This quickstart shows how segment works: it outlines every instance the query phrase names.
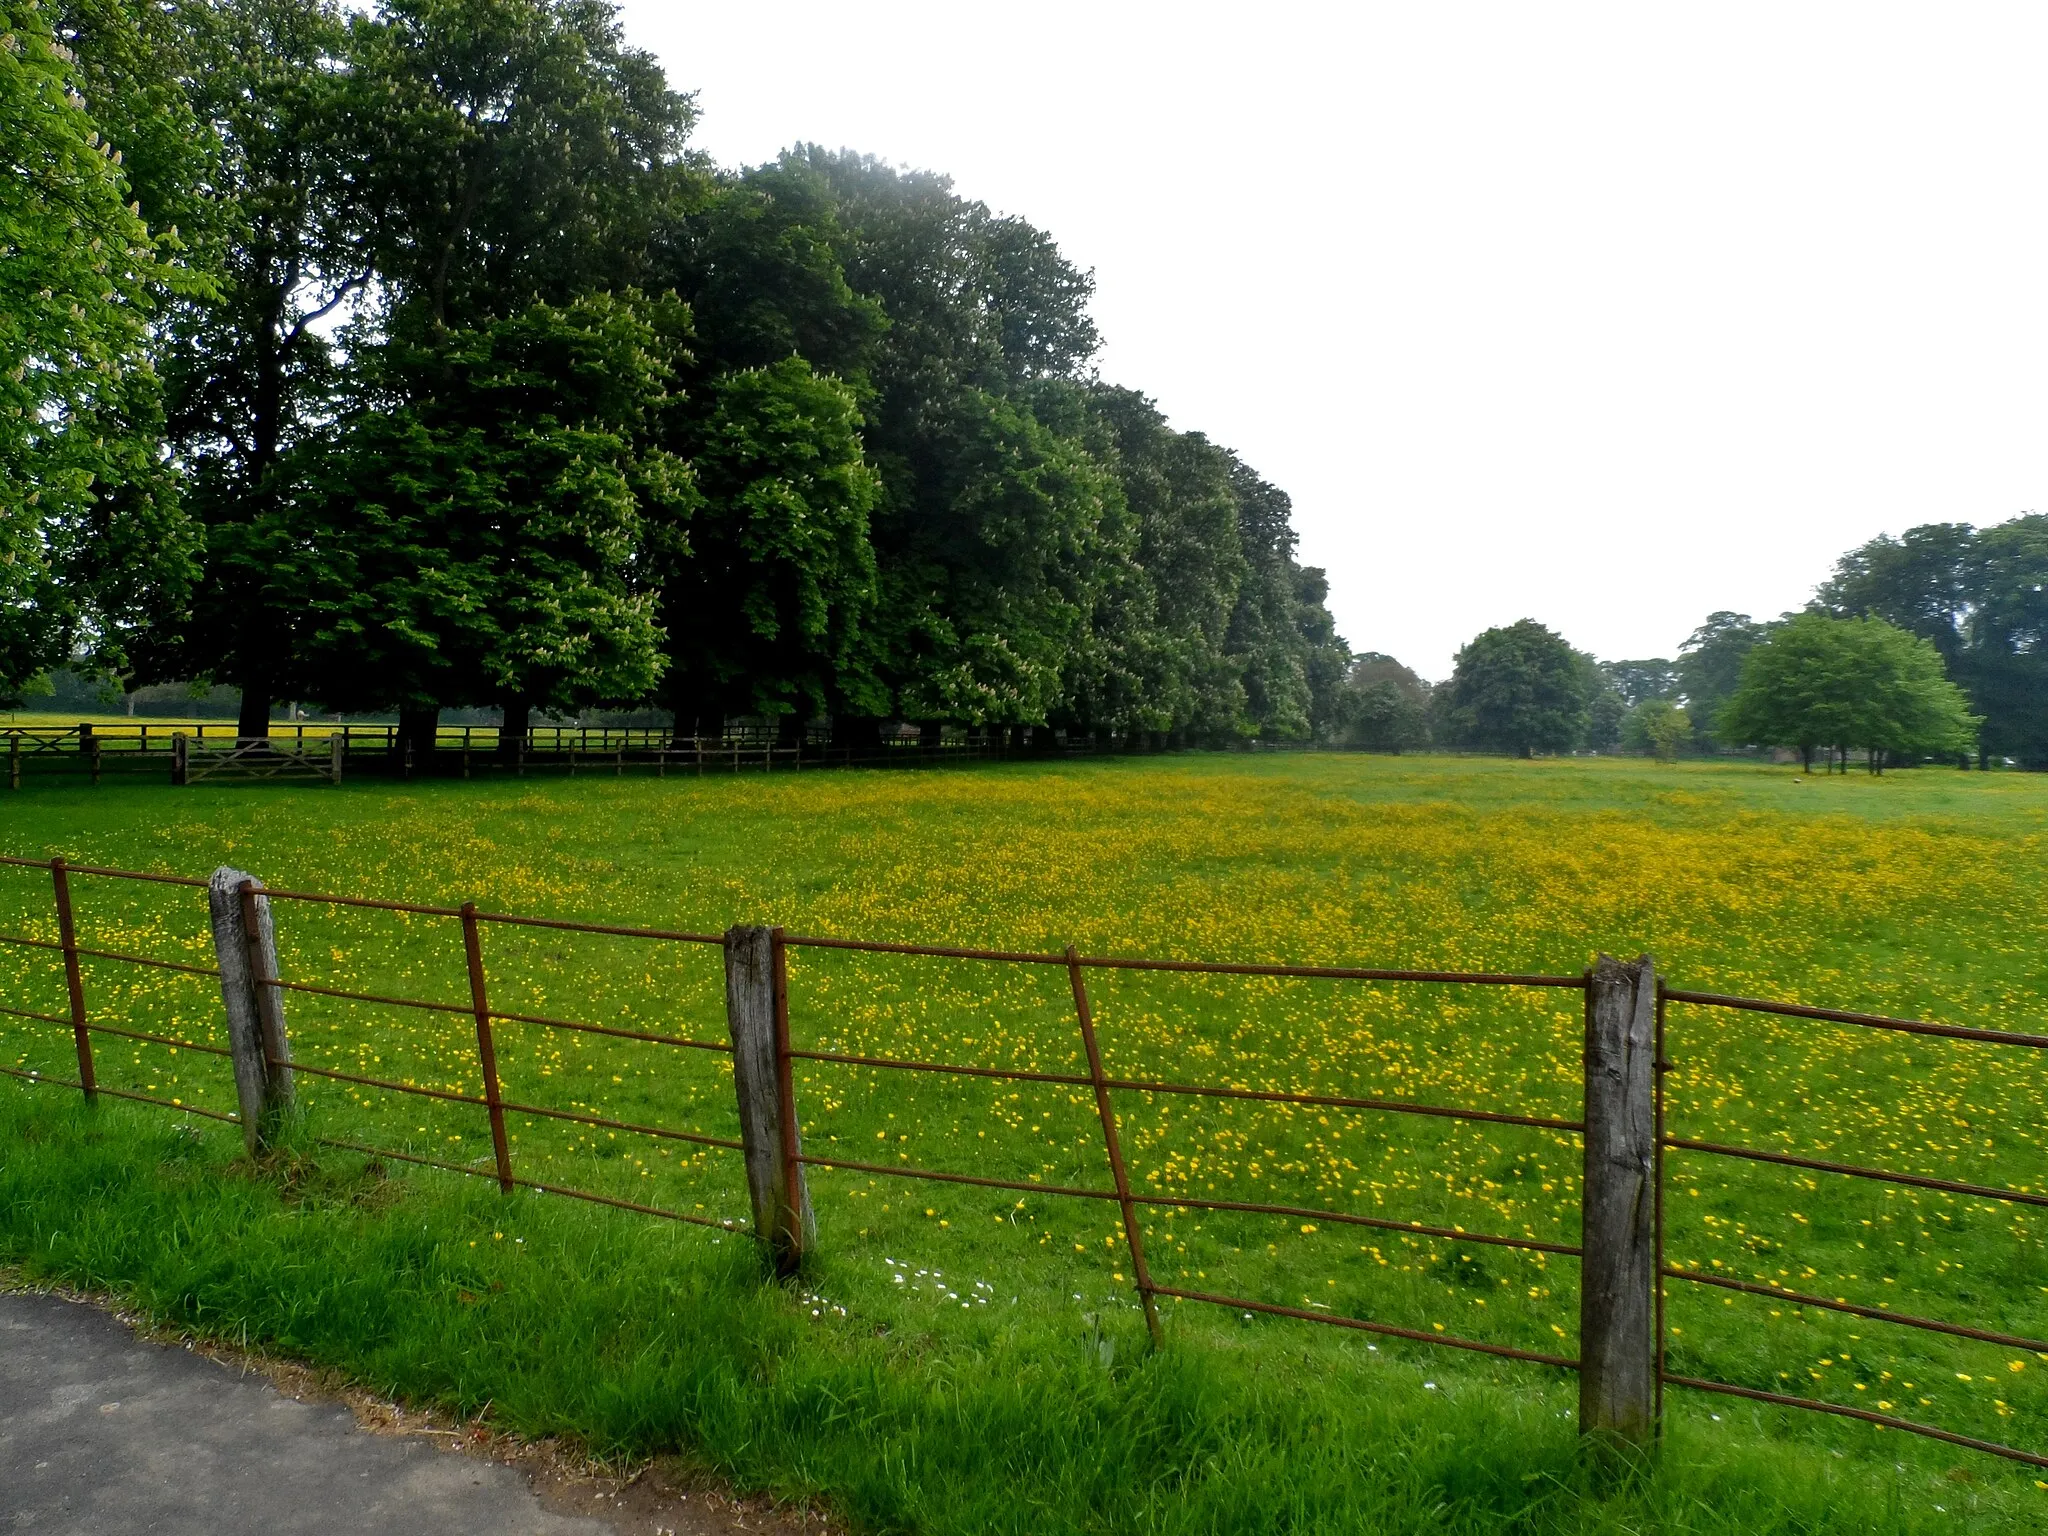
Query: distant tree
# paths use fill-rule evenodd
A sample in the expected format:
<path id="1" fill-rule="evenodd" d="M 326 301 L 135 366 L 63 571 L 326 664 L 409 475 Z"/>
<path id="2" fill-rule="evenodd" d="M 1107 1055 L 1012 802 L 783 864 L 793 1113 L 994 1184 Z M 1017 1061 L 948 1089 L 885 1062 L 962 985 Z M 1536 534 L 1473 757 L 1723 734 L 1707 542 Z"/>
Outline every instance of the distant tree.
<path id="1" fill-rule="evenodd" d="M 1866 750 L 1872 772 L 1881 772 L 1888 760 L 1969 750 L 1980 722 L 1969 713 L 1966 698 L 1945 676 L 1938 650 L 1929 642 L 1877 618 L 1841 620 L 1810 612 L 1788 620 L 1749 653 L 1738 688 L 1723 707 L 1716 731 L 1724 740 L 1797 749 L 1808 772 L 1816 748 L 1829 747 L 1845 767 L 1850 749 Z"/>
<path id="2" fill-rule="evenodd" d="M 1452 677 L 1436 692 L 1441 715 L 1452 742 L 1531 756 L 1537 751 L 1568 751 L 1582 739 L 1588 721 L 1587 670 L 1580 656 L 1562 637 L 1533 620 L 1528 619 L 1481 633 L 1458 653 Z"/>
<path id="3" fill-rule="evenodd" d="M 2048 514 L 2035 513 L 1980 531 L 1971 569 L 1978 604 L 1969 621 L 1969 642 L 1960 668 L 1976 709 L 1984 715 L 1983 750 L 2014 758 L 2030 768 L 2048 769 Z"/>
<path id="4" fill-rule="evenodd" d="M 1814 607 L 1835 617 L 1849 618 L 1873 615 L 1930 641 L 1953 670 L 1967 645 L 1967 620 L 1975 605 L 1976 533 L 1968 524 L 1929 524 L 1910 529 L 1897 539 L 1884 535 L 1839 558 L 1833 576 L 1816 591 Z"/>
<path id="5" fill-rule="evenodd" d="M 1679 693 L 1681 686 L 1677 665 L 1669 659 L 1657 658 L 1640 660 L 1604 662 L 1599 663 L 1602 673 L 1620 694 L 1625 704 L 1632 708 L 1648 699 L 1673 697 Z"/>
<path id="6" fill-rule="evenodd" d="M 1610 752 L 1620 748 L 1622 724 L 1628 710 L 1628 702 L 1603 665 L 1589 653 L 1579 652 L 1579 657 L 1586 708 L 1586 722 L 1581 739 L 1576 745 L 1595 752 Z"/>
<path id="7" fill-rule="evenodd" d="M 1980 762 L 1993 754 L 2013 757 L 2031 767 L 2048 769 L 2048 651 L 2042 644 L 2041 595 L 2048 578 L 2048 516 L 2030 514 L 1984 530 L 1957 523 L 1925 525 L 1871 541 L 1841 557 L 1832 578 L 1817 591 L 1813 607 L 1838 617 L 1875 615 L 1932 642 L 1984 721 L 1979 746 Z"/>
<path id="8" fill-rule="evenodd" d="M 1230 454 L 1230 483 L 1236 498 L 1236 524 L 1245 573 L 1232 614 L 1225 646 L 1241 676 L 1245 697 L 1244 712 L 1249 733 L 1299 740 L 1311 735 L 1314 704 L 1297 612 L 1296 535 L 1291 524 L 1291 499 Z"/>
<path id="9" fill-rule="evenodd" d="M 1343 706 L 1342 692 L 1353 658 L 1349 646 L 1336 629 L 1336 622 L 1327 605 L 1330 587 L 1327 572 L 1321 567 L 1294 565 L 1294 622 L 1303 648 L 1303 669 L 1308 687 L 1311 734 L 1324 737 L 1338 727 Z"/>
<path id="10" fill-rule="evenodd" d="M 1333 725 L 1341 740 L 1367 750 L 1397 753 L 1426 747 L 1430 741 L 1429 718 L 1430 687 L 1416 673 L 1391 656 L 1380 653 L 1365 653 L 1354 658 L 1344 680 Z"/>
<path id="11" fill-rule="evenodd" d="M 1710 615 L 1682 645 L 1675 666 L 1679 688 L 1699 747 L 1709 749 L 1716 744 L 1715 729 L 1721 708 L 1739 685 L 1745 656 L 1769 633 L 1769 626 L 1753 620 L 1747 615 L 1721 610 Z"/>
<path id="12" fill-rule="evenodd" d="M 1641 700 L 1630 709 L 1622 724 L 1621 735 L 1622 744 L 1632 751 L 1654 756 L 1661 761 L 1674 761 L 1681 747 L 1691 740 L 1692 728 L 1687 713 L 1667 697 L 1653 696 Z"/>

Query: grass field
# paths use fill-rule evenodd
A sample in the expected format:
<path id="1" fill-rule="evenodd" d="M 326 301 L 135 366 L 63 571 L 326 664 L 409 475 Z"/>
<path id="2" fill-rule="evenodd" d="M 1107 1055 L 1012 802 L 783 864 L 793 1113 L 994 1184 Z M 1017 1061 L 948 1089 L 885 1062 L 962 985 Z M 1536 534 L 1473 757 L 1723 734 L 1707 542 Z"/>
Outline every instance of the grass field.
<path id="1" fill-rule="evenodd" d="M 814 1170 L 822 1256 L 796 1293 L 755 1290 L 740 1240 L 476 1189 L 431 1173 L 382 1185 L 342 1154 L 268 1181 L 198 1175 L 231 1160 L 231 1131 L 178 1140 L 153 1110 L 82 1116 L 47 1091 L 8 1087 L 0 1252 L 33 1268 L 130 1288 L 192 1325 L 273 1338 L 398 1390 L 468 1401 L 625 1450 L 680 1443 L 749 1481 L 828 1494 L 869 1524 L 936 1530 L 1666 1530 L 2037 1529 L 2048 1493 L 2029 1471 L 1865 1426 L 1677 1394 L 1661 1471 L 1618 1499 L 1582 1501 L 1572 1471 L 1569 1379 L 1527 1366 L 1186 1305 L 1169 1310 L 1167 1350 L 1146 1352 L 1113 1209 Z M 2048 1028 L 2048 780 L 1945 772 L 1814 779 L 1750 765 L 1292 757 L 1207 757 L 729 779 L 358 783 L 330 790 L 32 787 L 0 803 L 3 851 L 197 875 L 231 862 L 274 884 L 715 932 L 737 920 L 850 937 L 1192 958 L 1575 973 L 1597 952 L 1652 952 L 1674 984 L 1999 1027 Z M 1578 1105 L 1577 995 L 1095 973 L 1090 985 L 1113 1073 L 1571 1115 Z M 1672 1131 L 2024 1190 L 2048 1188 L 2048 1064 L 2025 1052 L 1673 1006 Z M 1673 1153 L 1670 1255 L 1719 1273 L 2041 1337 L 2048 1332 L 2048 1251 L 2027 1208 Z M 1120 1107 L 1135 1177 L 1153 1190 L 1316 1206 L 1572 1242 L 1577 1142 L 1545 1131 L 1131 1095 Z M 1144 1227 L 1163 1281 L 1569 1354 L 1577 1301 L 1571 1260 L 1260 1217 L 1162 1213 Z M 1667 1323 L 1674 1370 L 1889 1411 L 2038 1450 L 2048 1446 L 2048 1359 L 1675 1284 Z M 793 1032 L 831 1050 L 1068 1071 L 1081 1059 L 1063 972 L 800 950 L 792 963 Z M 810 1065 L 798 1088 L 808 1147 L 840 1156 L 1105 1187 L 1093 1102 L 1069 1090 Z M 493 1005 L 720 1039 L 723 991 L 716 949 L 490 928 Z M 723 1058 L 506 1025 L 499 1050 L 510 1097 L 732 1135 Z M 287 976 L 463 1002 L 460 935 L 445 921 L 279 904 Z M 734 1155 L 528 1119 L 514 1123 L 522 1173 L 711 1215 L 746 1214 Z M 475 1093 L 474 1044 L 464 1019 L 293 996 L 294 1053 L 313 1063 Z M 481 1115 L 302 1078 L 314 1131 L 487 1164 Z M 187 891 L 78 881 L 82 931 L 107 947 L 208 958 L 203 909 Z M 86 981 L 98 1017 L 216 1040 L 218 999 L 203 979 L 93 965 Z M 230 1108 L 224 1062 L 102 1038 L 102 1081 Z M 49 934 L 47 876 L 0 874 L 0 925 Z M 16 1022 L 0 1028 L 0 1062 L 64 1071 L 69 1039 Z M 61 1013 L 57 972 L 23 951 L 8 1001 Z"/>

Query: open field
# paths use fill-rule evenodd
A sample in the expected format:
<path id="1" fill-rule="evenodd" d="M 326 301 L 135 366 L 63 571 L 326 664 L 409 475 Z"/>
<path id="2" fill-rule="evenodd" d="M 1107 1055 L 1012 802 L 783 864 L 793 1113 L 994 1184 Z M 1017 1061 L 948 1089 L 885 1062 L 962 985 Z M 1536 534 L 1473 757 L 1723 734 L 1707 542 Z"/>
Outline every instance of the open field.
<path id="1" fill-rule="evenodd" d="M 865 939 L 1211 959 L 1574 974 L 1597 952 L 1652 952 L 1675 985 L 1995 1027 L 2048 1029 L 2048 779 L 1939 772 L 1812 780 L 1757 766 L 1287 756 L 1203 757 L 735 779 L 369 784 L 311 790 L 34 787 L 0 801 L 0 852 L 193 874 L 232 862 L 272 884 L 716 933 L 737 920 Z M 813 1170 L 822 1255 L 800 1303 L 742 1287 L 732 1239 L 414 1179 L 404 1201 L 276 1203 L 264 1185 L 237 1180 L 227 1213 L 157 1170 L 199 1160 L 125 1109 L 74 1159 L 13 1151 L 0 1181 L 0 1254 L 149 1289 L 169 1274 L 139 1235 L 167 1212 L 277 1262 L 166 1289 L 159 1303 L 210 1328 L 241 1321 L 411 1390 L 521 1403 L 526 1420 L 640 1450 L 677 1434 L 747 1478 L 834 1492 L 875 1523 L 964 1530 L 965 1463 L 858 1492 L 842 1462 L 761 1418 L 742 1452 L 717 1424 L 579 1391 L 523 1391 L 475 1353 L 489 1339 L 545 1335 L 535 1298 L 587 1283 L 628 1308 L 702 1293 L 709 1316 L 747 1319 L 769 1353 L 884 1421 L 929 1389 L 981 1404 L 994 1438 L 1032 1434 L 1031 1392 L 1081 1392 L 1090 1423 L 1147 1447 L 1114 1496 L 1078 1440 L 1000 1472 L 1040 1487 L 1052 1526 L 1099 1505 L 1103 1530 L 1624 1529 L 2034 1528 L 2048 1497 L 2028 1471 L 1864 1426 L 1673 1393 L 1668 1469 L 1635 1503 L 1582 1512 L 1569 1486 L 1571 1380 L 1550 1370 L 1184 1305 L 1168 1313 L 1169 1349 L 1147 1356 L 1112 1208 Z M 1097 973 L 1089 981 L 1113 1073 L 1565 1115 L 1577 1113 L 1579 1022 L 1576 994 Z M 2048 1064 L 2029 1052 L 1672 1007 L 1672 1132 L 2019 1189 L 2048 1189 Z M 2048 1245 L 2027 1208 L 1673 1153 L 1669 1253 L 1691 1266 L 2039 1338 L 2048 1333 Z M 1576 1235 L 1577 1141 L 1550 1131 L 1129 1095 L 1120 1106 L 1135 1178 L 1151 1190 L 1316 1206 L 1570 1243 Z M 1162 1213 L 1144 1229 L 1159 1280 L 1568 1354 L 1578 1305 L 1571 1259 L 1250 1216 Z M 2048 1359 L 1676 1283 L 1667 1338 L 1673 1370 L 1879 1409 L 2039 1450 L 2048 1447 Z M 1063 972 L 798 950 L 791 985 L 797 1043 L 859 1053 L 1071 1072 L 1081 1053 Z M 808 1148 L 831 1155 L 1105 1187 L 1093 1101 L 1067 1087 L 919 1078 L 811 1063 L 798 1086 Z M 494 928 L 485 936 L 494 1006 L 718 1039 L 724 1031 L 717 950 Z M 734 1128 L 722 1057 L 506 1025 L 498 1044 L 509 1097 L 728 1136 Z M 279 904 L 285 974 L 341 987 L 464 1003 L 460 933 L 448 922 Z M 521 1172 L 707 1215 L 745 1217 L 735 1154 L 528 1119 L 514 1122 Z M 307 1062 L 475 1093 L 474 1044 L 466 1019 L 292 996 L 294 1052 Z M 410 1209 L 452 1246 L 409 1271 L 426 1318 L 459 1317 L 462 1362 L 437 1357 L 425 1322 L 383 1358 L 329 1290 L 292 1291 L 310 1253 L 369 1283 L 347 1234 L 389 1246 Z M 315 1130 L 461 1161 L 490 1158 L 479 1113 L 301 1078 Z M 193 892 L 76 881 L 85 942 L 205 962 L 211 949 Z M 210 980 L 89 965 L 95 1016 L 200 1040 L 220 1038 Z M 102 1038 L 101 1081 L 231 1107 L 225 1062 Z M 1223 1424 L 1283 1483 L 1315 1468 L 1330 1489 L 1290 1506 L 1228 1513 Z M 144 1152 L 98 1235 L 45 1244 L 85 1166 L 111 1170 L 122 1147 Z M 0 928 L 50 934 L 47 876 L 0 871 Z M 66 1071 L 68 1037 L 15 1021 L 0 1030 L 0 1063 Z M 79 1118 L 6 1085 L 9 1117 L 51 1145 L 83 1146 Z M 62 981 L 40 955 L 14 955 L 10 1003 L 61 1013 Z M 1492 1446 L 1415 1450 L 1464 1422 L 1487 1425 Z M 499 1232 L 519 1260 L 464 1256 L 480 1222 Z M 321 1153 L 322 1178 L 349 1189 L 362 1160 Z"/>

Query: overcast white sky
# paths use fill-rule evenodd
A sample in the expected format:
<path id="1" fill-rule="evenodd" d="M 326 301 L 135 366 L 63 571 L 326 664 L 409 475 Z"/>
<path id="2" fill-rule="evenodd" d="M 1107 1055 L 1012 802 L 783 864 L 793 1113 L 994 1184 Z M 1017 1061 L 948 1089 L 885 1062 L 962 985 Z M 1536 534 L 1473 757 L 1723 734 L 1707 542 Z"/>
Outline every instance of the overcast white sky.
<path id="1" fill-rule="evenodd" d="M 1989 523 L 2048 506 L 2048 7 L 2040 4 L 1433 4 L 967 3 L 625 0 L 624 25 L 702 105 L 698 144 L 727 164 L 756 163 L 803 139 L 950 173 L 960 191 L 1043 226 L 1096 281 L 1104 376 L 1152 394 L 1175 424 L 1225 442 L 1294 497 L 1303 560 L 1329 568 L 1339 628 L 1356 649 L 1389 651 L 1434 678 L 1477 630 L 1531 615 L 1607 659 L 1669 654 L 1711 609 L 1770 616 L 1801 603 L 1844 548 L 1928 520 Z"/>

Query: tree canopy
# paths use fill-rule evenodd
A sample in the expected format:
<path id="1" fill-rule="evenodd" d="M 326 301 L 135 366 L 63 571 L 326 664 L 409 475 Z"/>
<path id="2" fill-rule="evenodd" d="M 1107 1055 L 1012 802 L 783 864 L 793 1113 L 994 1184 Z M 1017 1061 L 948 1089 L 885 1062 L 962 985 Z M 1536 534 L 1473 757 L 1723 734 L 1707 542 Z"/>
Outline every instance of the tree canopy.
<path id="1" fill-rule="evenodd" d="M 800 144 L 767 165 L 725 171 L 689 147 L 697 109 L 596 0 L 195 0 L 151 9 L 72 0 L 58 23 L 25 1 L 7 12 L 23 42 L 0 63 L 10 140 L 36 146 L 36 196 L 0 207 L 1 235 L 34 259 L 8 268 L 15 379 L 0 486 L 43 516 L 16 524 L 0 682 L 22 683 L 67 658 L 128 686 L 165 679 L 229 682 L 243 692 L 243 735 L 263 733 L 271 701 L 288 693 L 342 709 L 395 709 L 425 724 L 443 706 L 493 705 L 515 726 L 532 709 L 659 705 L 683 718 L 926 722 L 1210 740 L 1310 734 L 1329 725 L 1349 657 L 1326 609 L 1327 581 L 1297 562 L 1289 499 L 1219 443 L 1168 424 L 1147 398 L 1096 377 L 1091 281 L 1044 231 L 958 194 L 944 176 Z"/>
<path id="2" fill-rule="evenodd" d="M 1940 655 L 1931 643 L 1878 618 L 1840 619 L 1808 612 L 1779 625 L 1746 656 L 1737 688 L 1723 706 L 1716 728 L 1725 740 L 1798 749 L 1808 770 L 1815 750 L 1826 746 L 1845 763 L 1850 748 L 1865 750 L 1872 772 L 1881 772 L 1887 760 L 1966 752 L 1974 745 L 1979 719 L 1970 715 L 1964 695 L 1946 678 Z"/>
<path id="3" fill-rule="evenodd" d="M 2048 514 L 2033 513 L 1981 530 L 1962 523 L 1928 524 L 1876 539 L 1841 557 L 1831 579 L 1815 594 L 1818 610 L 1841 617 L 1873 615 L 1929 641 L 1984 721 L 1979 749 L 1985 754 L 2009 755 L 2034 768 L 2048 767 L 2048 594 Z"/>
<path id="4" fill-rule="evenodd" d="M 1588 723 L 1589 681 L 1586 660 L 1559 635 L 1530 618 L 1483 632 L 1459 651 L 1452 677 L 1436 692 L 1440 715 L 1451 743 L 1511 752 L 1526 757 L 1535 753 L 1565 751 L 1578 746 Z"/>

